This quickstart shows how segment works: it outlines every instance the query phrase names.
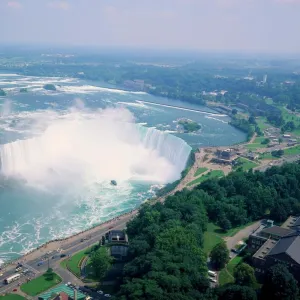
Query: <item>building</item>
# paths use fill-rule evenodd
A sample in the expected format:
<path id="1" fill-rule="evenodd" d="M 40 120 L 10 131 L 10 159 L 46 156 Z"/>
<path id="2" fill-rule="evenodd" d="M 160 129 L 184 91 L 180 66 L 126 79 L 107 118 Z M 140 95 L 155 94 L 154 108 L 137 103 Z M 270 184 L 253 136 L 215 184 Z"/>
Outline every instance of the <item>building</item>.
<path id="1" fill-rule="evenodd" d="M 113 230 L 108 232 L 108 239 L 109 243 L 122 243 L 127 244 L 128 242 L 128 238 L 124 231 L 120 230 Z"/>
<path id="2" fill-rule="evenodd" d="M 251 160 L 255 160 L 259 158 L 259 155 L 253 152 L 248 152 L 250 153 L 247 153 L 246 157 Z"/>
<path id="3" fill-rule="evenodd" d="M 235 154 L 235 152 L 231 149 L 228 149 L 224 150 L 217 150 L 216 154 L 219 159 L 227 160 L 231 160 L 232 158 Z"/>
<path id="4" fill-rule="evenodd" d="M 294 230 L 280 227 L 278 226 L 273 226 L 269 227 L 264 225 L 261 225 L 256 231 L 249 236 L 249 240 L 248 245 L 249 251 L 254 252 L 256 251 L 269 239 L 277 241 L 281 239 L 281 238 L 290 234 L 294 232 Z"/>
<path id="5" fill-rule="evenodd" d="M 300 283 L 300 217 L 291 216 L 280 226 L 268 226 L 268 224 L 263 224 L 254 232 L 250 235 L 248 247 L 250 251 L 255 252 L 252 258 L 252 262 L 256 275 L 258 279 L 262 278 L 265 273 L 269 268 L 278 263 L 283 263 Z"/>
<path id="6" fill-rule="evenodd" d="M 128 245 L 114 245 L 110 247 L 111 255 L 112 256 L 117 260 L 120 261 L 122 261 L 126 260 L 128 252 Z"/>
<path id="7" fill-rule="evenodd" d="M 70 287 L 63 284 L 60 285 L 55 287 L 56 288 L 51 289 L 40 295 L 38 297 L 39 300 L 85 300 L 87 297 L 82 293 L 76 290 L 74 290 Z"/>

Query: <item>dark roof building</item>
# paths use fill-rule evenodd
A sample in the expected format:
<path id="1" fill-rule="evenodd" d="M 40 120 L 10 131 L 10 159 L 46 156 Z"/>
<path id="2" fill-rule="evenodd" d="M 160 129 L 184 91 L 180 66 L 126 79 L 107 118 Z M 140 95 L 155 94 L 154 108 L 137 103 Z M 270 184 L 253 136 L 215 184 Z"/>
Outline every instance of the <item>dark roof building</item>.
<path id="1" fill-rule="evenodd" d="M 255 269 L 257 277 L 260 278 L 266 271 L 269 268 L 275 264 L 280 263 L 284 264 L 300 283 L 300 231 L 297 226 L 300 221 L 300 218 L 294 217 L 289 217 L 282 227 L 275 226 L 264 228 L 259 231 L 252 234 L 249 238 L 249 249 L 256 251 L 252 258 L 253 265 Z"/>
<path id="2" fill-rule="evenodd" d="M 277 243 L 270 251 L 268 255 L 274 259 L 275 259 L 287 262 L 293 264 L 298 264 L 300 267 L 300 233 L 297 232 L 289 236 L 286 236 L 280 239 Z"/>
<path id="3" fill-rule="evenodd" d="M 108 239 L 110 243 L 127 243 L 128 241 L 127 235 L 126 235 L 124 231 L 120 230 L 111 230 L 113 231 L 109 231 Z"/>

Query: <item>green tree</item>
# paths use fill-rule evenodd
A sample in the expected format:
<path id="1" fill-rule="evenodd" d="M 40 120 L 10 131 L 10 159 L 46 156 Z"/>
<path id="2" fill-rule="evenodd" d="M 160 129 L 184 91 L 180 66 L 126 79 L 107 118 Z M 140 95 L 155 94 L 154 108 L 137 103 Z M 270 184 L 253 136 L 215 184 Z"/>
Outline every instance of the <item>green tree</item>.
<path id="1" fill-rule="evenodd" d="M 222 269 L 226 265 L 229 260 L 229 250 L 228 250 L 225 242 L 223 241 L 215 246 L 212 250 L 210 254 L 211 261 L 214 266 L 218 269 Z"/>
<path id="2" fill-rule="evenodd" d="M 256 300 L 257 296 L 255 292 L 252 288 L 245 286 L 234 285 L 230 285 L 219 289 L 219 295 L 218 300 Z"/>
<path id="3" fill-rule="evenodd" d="M 298 299 L 299 294 L 299 290 L 297 284 L 297 282 L 293 276 L 283 264 L 277 264 L 269 269 L 265 277 L 264 283 L 262 289 L 262 299 L 283 300 L 294 300 Z"/>
<path id="4" fill-rule="evenodd" d="M 270 139 L 269 138 L 265 138 L 261 143 L 262 144 L 269 144 L 270 143 Z"/>
<path id="5" fill-rule="evenodd" d="M 237 265 L 234 271 L 234 274 L 235 282 L 237 285 L 253 287 L 253 289 L 256 285 L 257 284 L 255 276 L 254 269 L 249 265 L 245 263 L 240 263 L 242 264 Z"/>
<path id="6" fill-rule="evenodd" d="M 106 273 L 110 268 L 113 261 L 113 259 L 109 254 L 106 248 L 107 247 L 102 247 L 100 248 L 92 254 L 91 259 L 91 264 L 95 273 L 99 280 L 102 280 Z"/>
<path id="7" fill-rule="evenodd" d="M 46 279 L 46 280 L 51 281 L 52 281 L 54 277 L 54 273 L 52 268 L 48 268 L 45 274 L 44 275 Z"/>

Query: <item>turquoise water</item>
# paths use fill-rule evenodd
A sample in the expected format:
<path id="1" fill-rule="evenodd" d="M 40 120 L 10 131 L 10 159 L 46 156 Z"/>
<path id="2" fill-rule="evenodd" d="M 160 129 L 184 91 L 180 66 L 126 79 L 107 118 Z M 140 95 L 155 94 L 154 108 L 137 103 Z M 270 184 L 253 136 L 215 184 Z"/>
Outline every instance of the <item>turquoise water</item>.
<path id="1" fill-rule="evenodd" d="M 143 93 L 126 92 L 101 83 L 90 82 L 67 78 L 26 77 L 22 76 L 2 74 L 0 78 L 0 87 L 8 90 L 8 96 L 0 98 L 0 144 L 7 144 L 2 149 L 2 157 L 5 148 L 5 158 L 2 163 L 2 176 L 0 180 L 0 260 L 4 261 L 15 257 L 51 239 L 66 236 L 84 229 L 139 206 L 146 199 L 154 195 L 155 190 L 163 184 L 178 178 L 183 167 L 182 163 L 190 150 L 189 145 L 193 148 L 210 145 L 228 145 L 243 141 L 246 137 L 243 133 L 228 125 L 229 118 L 206 108 L 157 97 Z M 193 134 L 181 134 L 176 131 L 176 120 L 183 117 L 191 119 L 202 125 L 201 133 Z M 59 87 L 57 92 L 44 91 L 42 87 L 45 83 L 54 83 Z M 188 108 L 186 110 L 160 106 L 160 104 L 175 105 Z M 172 134 L 180 139 L 175 138 L 148 128 L 154 128 Z M 142 136 L 137 124 L 131 127 L 132 121 L 144 127 Z M 110 179 L 117 179 L 118 183 L 117 187 L 110 185 Z M 20 87 L 27 87 L 29 92 L 20 94 Z M 24 143 L 16 140 L 32 139 Z M 199 108 L 205 112 L 192 111 Z M 106 108 L 114 108 L 110 110 L 98 111 Z M 144 102 L 154 102 L 159 105 L 150 104 Z"/>

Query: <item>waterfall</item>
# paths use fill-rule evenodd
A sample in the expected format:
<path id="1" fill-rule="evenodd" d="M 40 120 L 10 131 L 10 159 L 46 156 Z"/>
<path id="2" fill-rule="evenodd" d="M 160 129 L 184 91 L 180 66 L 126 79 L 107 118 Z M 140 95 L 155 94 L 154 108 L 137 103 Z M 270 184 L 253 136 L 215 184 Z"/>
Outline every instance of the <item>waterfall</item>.
<path id="1" fill-rule="evenodd" d="M 148 128 L 134 124 L 124 124 L 111 129 L 99 129 L 99 124 L 87 121 L 84 125 L 77 123 L 75 128 L 69 124 L 61 126 L 54 127 L 37 137 L 12 142 L 0 146 L 1 172 L 7 176 L 18 175 L 32 181 L 45 182 L 51 181 L 54 174 L 60 174 L 60 180 L 78 180 L 92 182 L 112 179 L 121 180 L 128 180 L 134 178 L 141 180 L 147 180 L 165 183 L 178 179 L 188 160 L 191 148 L 186 142 L 177 137 L 153 128 Z"/>
<path id="2" fill-rule="evenodd" d="M 175 136 L 168 133 L 163 132 L 154 128 L 141 127 L 140 131 L 143 143 L 146 148 L 153 150 L 158 151 L 160 155 L 164 157 L 174 165 L 176 165 L 177 169 L 181 171 L 185 169 L 190 153 L 192 149 L 185 141 Z"/>

